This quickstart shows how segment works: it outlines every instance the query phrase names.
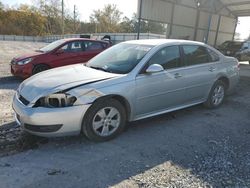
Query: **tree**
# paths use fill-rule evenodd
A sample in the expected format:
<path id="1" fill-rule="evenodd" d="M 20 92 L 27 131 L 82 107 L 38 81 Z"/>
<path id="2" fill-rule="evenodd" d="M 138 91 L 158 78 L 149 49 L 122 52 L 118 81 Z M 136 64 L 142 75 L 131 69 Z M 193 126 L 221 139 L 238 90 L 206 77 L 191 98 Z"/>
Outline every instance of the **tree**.
<path id="1" fill-rule="evenodd" d="M 96 32 L 119 32 L 120 29 L 119 24 L 121 20 L 121 18 L 122 12 L 121 12 L 118 10 L 116 5 L 112 5 L 108 4 L 110 5 L 106 5 L 103 10 L 94 10 L 94 12 L 90 17 L 90 22 L 95 24 L 96 26 Z"/>
<path id="2" fill-rule="evenodd" d="M 41 14 L 46 18 L 46 22 L 45 26 L 46 28 L 47 34 L 57 34 L 61 33 L 61 8 L 60 1 L 56 0 L 37 0 L 36 5 L 36 6 Z"/>
<path id="3" fill-rule="evenodd" d="M 239 32 L 236 32 L 234 38 L 234 40 L 240 40 L 241 38 L 241 36 Z M 250 40 L 250 35 L 249 38 Z"/>
<path id="4" fill-rule="evenodd" d="M 165 34 L 166 32 L 166 28 L 165 24 L 160 23 L 156 22 L 150 21 L 141 20 L 140 32 L 143 33 L 148 33 Z M 138 20 L 136 14 L 134 14 L 131 20 L 129 18 L 125 17 L 124 16 L 123 20 L 120 25 L 121 29 L 121 32 L 137 32 L 138 24 Z"/>
<path id="5" fill-rule="evenodd" d="M 132 20 L 134 19 L 129 19 L 128 17 L 124 17 L 121 23 L 120 24 L 120 31 L 124 33 L 135 33 L 136 31 L 136 29 L 137 21 Z"/>
<path id="6" fill-rule="evenodd" d="M 3 11 L 4 7 L 3 3 L 0 1 L 0 11 Z"/>
<path id="7" fill-rule="evenodd" d="M 23 4 L 18 7 L 13 7 L 9 8 L 0 1 L 0 34 L 17 35 L 40 35 L 61 34 L 62 28 L 62 22 L 61 1 L 55 0 L 33 0 L 35 1 L 33 6 Z M 127 17 L 121 18 L 122 14 L 115 5 L 109 5 L 111 4 L 105 6 L 102 10 L 94 10 L 90 17 L 90 22 L 85 23 L 80 21 L 78 11 L 75 15 L 66 8 L 65 7 L 64 22 L 64 29 L 65 33 L 83 33 L 106 32 L 122 32 L 127 33 L 131 32 L 133 33 L 137 32 L 138 20 L 135 13 L 131 20 Z M 141 29 L 140 29 L 142 33 L 156 33 L 161 34 L 165 33 L 165 28 L 164 24 L 148 21 L 142 20 L 141 23 Z"/>

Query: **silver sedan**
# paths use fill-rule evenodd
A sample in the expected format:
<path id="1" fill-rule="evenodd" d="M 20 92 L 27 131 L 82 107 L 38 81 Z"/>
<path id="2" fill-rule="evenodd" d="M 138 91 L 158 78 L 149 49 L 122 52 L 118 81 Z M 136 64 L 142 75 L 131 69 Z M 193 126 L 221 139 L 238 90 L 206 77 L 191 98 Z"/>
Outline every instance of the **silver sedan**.
<path id="1" fill-rule="evenodd" d="M 133 121 L 154 116 L 176 110 L 203 103 L 209 108 L 215 108 L 220 106 L 223 102 L 226 93 L 230 92 L 236 85 L 239 79 L 239 70 L 238 61 L 234 58 L 225 56 L 213 48 L 202 43 L 190 41 L 160 39 L 158 40 L 147 40 L 129 41 L 118 44 L 112 47 L 95 57 L 86 64 L 82 64 L 67 66 L 46 71 L 33 76 L 21 83 L 13 99 L 13 108 L 15 112 L 16 121 L 29 133 L 46 137 L 72 135 L 83 133 L 88 138 L 95 141 L 103 141 L 111 139 L 121 133 L 128 121 Z"/>

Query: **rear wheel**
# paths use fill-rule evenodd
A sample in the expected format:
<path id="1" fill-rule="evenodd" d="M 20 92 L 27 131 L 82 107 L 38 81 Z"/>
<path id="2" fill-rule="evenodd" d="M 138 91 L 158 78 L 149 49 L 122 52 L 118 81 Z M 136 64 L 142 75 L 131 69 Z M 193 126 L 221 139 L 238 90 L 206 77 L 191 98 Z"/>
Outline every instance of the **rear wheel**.
<path id="1" fill-rule="evenodd" d="M 112 139 L 118 135 L 124 130 L 126 121 L 126 113 L 124 108 L 121 103 L 116 100 L 112 99 L 107 99 L 109 100 L 100 101 L 93 104 L 86 114 L 82 124 L 82 128 L 83 132 L 87 137 L 89 139 L 95 141 L 106 141 Z"/>
<path id="2" fill-rule="evenodd" d="M 207 100 L 204 104 L 206 107 L 211 108 L 216 108 L 220 106 L 223 102 L 225 97 L 226 89 L 225 83 L 223 81 L 219 80 L 218 80 L 214 83 L 213 87 L 212 87 Z"/>
<path id="3" fill-rule="evenodd" d="M 32 73 L 33 75 L 41 72 L 49 69 L 49 66 L 44 64 L 38 64 L 40 65 L 36 65 L 33 69 Z"/>

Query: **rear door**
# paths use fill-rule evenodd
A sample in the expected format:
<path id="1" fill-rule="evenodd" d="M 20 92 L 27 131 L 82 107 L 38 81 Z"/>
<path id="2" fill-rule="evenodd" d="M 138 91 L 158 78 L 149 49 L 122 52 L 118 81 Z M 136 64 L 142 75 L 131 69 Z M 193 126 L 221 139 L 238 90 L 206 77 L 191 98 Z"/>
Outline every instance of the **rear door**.
<path id="1" fill-rule="evenodd" d="M 205 99 L 207 96 L 211 87 L 215 81 L 217 72 L 217 65 L 219 60 L 219 56 L 217 55 L 216 57 L 216 53 L 209 49 L 203 46 L 197 45 L 183 45 L 182 48 L 183 57 L 185 62 L 186 67 L 184 71 L 183 69 L 185 75 L 186 91 L 185 103 L 191 103 L 200 102 L 200 101 Z"/>
<path id="2" fill-rule="evenodd" d="M 88 61 L 95 56 L 101 52 L 105 49 L 105 47 L 101 42 L 97 41 L 85 41 L 85 51 L 81 54 L 81 58 L 82 62 L 86 62 Z"/>

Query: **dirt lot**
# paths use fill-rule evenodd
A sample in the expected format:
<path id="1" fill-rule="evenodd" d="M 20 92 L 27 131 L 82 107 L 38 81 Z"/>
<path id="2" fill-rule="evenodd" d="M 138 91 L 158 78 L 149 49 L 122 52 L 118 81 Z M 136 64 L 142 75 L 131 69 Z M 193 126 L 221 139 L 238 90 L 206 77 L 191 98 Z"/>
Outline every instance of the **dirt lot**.
<path id="1" fill-rule="evenodd" d="M 231 187 L 250 188 L 250 76 L 250 69 L 248 65 L 241 65 L 242 76 L 236 92 L 227 98 L 224 105 L 220 108 L 215 110 L 208 110 L 200 105 L 138 122 L 130 123 L 126 132 L 116 139 L 105 143 L 94 143 L 87 141 L 83 136 L 52 139 L 45 139 L 28 135 L 22 132 L 13 121 L 11 106 L 11 100 L 15 90 L 21 81 L 10 76 L 8 65 L 11 55 L 21 53 L 24 48 L 31 49 L 36 48 L 45 44 L 0 42 L 0 54 L 2 58 L 0 65 L 0 172 L 0 187 L 100 187 L 117 187 L 121 188 L 134 187 Z M 13 53 L 7 53 L 10 49 Z"/>

